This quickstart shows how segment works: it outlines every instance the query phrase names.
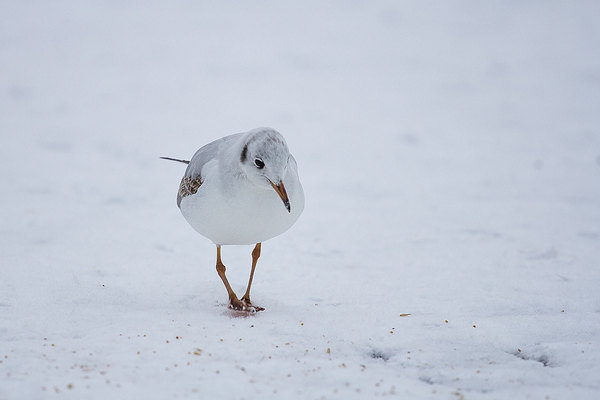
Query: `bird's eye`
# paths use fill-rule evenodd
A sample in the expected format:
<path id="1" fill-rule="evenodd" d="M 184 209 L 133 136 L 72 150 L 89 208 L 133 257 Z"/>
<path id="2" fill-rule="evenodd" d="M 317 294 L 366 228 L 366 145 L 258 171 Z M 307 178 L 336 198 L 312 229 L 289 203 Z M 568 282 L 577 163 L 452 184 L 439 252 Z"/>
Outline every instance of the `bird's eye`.
<path id="1" fill-rule="evenodd" d="M 263 169 L 265 165 L 263 161 L 259 158 L 256 158 L 254 161 L 256 167 L 260 169 Z"/>

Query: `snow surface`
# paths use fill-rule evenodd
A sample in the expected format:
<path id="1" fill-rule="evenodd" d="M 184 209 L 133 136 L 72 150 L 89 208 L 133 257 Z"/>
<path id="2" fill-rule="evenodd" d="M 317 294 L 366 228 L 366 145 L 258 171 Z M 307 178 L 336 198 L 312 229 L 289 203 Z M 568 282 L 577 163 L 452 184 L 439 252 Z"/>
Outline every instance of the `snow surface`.
<path id="1" fill-rule="evenodd" d="M 77 399 L 256 399 L 260 398 L 351 399 L 393 395 L 408 399 L 596 399 L 600 397 L 600 56 L 599 1 L 429 2 L 83 2 L 5 1 L 0 4 L 0 194 L 0 399 L 72 398 Z M 297 160 L 308 206 L 296 225 L 287 233 L 264 244 L 253 286 L 253 300 L 267 310 L 244 319 L 225 309 L 226 293 L 215 271 L 215 247 L 188 227 L 174 202 L 184 167 L 157 157 L 190 157 L 198 147 L 216 138 L 267 124 L 282 132 Z M 225 247 L 223 254 L 232 286 L 241 294 L 249 273 L 251 247 Z"/>

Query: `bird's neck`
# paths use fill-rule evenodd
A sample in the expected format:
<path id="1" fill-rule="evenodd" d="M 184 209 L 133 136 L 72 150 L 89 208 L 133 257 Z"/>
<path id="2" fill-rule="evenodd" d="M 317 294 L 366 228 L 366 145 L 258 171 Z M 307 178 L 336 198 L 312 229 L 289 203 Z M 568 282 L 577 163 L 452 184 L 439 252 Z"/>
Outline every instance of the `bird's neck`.
<path id="1" fill-rule="evenodd" d="M 240 160 L 243 147 L 243 143 L 239 140 L 235 145 L 226 147 L 222 151 L 223 156 L 219 157 L 219 168 L 224 175 L 228 176 L 228 179 L 231 179 L 239 181 L 246 181 L 248 180 L 245 173 L 241 167 L 241 163 Z"/>

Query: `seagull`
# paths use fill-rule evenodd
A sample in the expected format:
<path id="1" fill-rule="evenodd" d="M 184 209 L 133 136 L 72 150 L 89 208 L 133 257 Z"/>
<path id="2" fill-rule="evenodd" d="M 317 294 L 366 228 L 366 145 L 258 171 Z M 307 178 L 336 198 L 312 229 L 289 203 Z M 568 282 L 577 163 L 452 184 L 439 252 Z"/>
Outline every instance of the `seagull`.
<path id="1" fill-rule="evenodd" d="M 281 134 L 272 128 L 262 127 L 245 132 L 222 137 L 200 148 L 189 161 L 167 157 L 160 158 L 188 164 L 177 194 L 177 204 L 183 216 L 196 231 L 216 244 L 216 270 L 228 293 L 230 309 L 249 312 L 257 312 L 265 309 L 254 305 L 250 299 L 250 291 L 256 265 L 261 253 L 261 243 L 285 232 L 294 224 L 304 209 L 304 192 L 298 176 L 297 164 Z M 240 300 L 230 286 L 225 273 L 226 268 L 221 259 L 221 247 L 225 245 L 254 245 L 250 275 L 245 293 Z"/>

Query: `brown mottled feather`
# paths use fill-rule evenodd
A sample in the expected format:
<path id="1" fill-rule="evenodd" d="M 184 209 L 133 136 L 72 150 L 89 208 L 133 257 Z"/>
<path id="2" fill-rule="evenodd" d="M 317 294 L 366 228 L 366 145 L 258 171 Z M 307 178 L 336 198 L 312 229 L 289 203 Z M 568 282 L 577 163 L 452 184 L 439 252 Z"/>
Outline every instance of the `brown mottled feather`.
<path id="1" fill-rule="evenodd" d="M 181 181 L 178 193 L 178 206 L 180 206 L 181 200 L 185 197 L 196 193 L 199 187 L 203 184 L 200 176 L 193 178 L 189 176 L 185 176 Z"/>

